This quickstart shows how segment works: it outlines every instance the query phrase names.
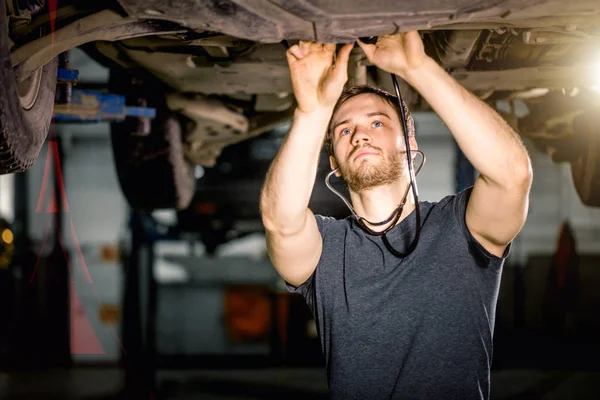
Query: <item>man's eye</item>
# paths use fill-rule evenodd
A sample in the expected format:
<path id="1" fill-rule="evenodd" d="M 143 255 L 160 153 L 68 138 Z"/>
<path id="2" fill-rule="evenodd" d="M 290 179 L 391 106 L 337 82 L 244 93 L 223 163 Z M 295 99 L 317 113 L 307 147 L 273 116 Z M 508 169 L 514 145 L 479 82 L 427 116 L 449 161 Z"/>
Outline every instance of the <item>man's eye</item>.
<path id="1" fill-rule="evenodd" d="M 380 121 L 374 121 L 373 124 L 374 127 L 379 127 L 383 126 L 382 122 Z"/>
<path id="2" fill-rule="evenodd" d="M 346 135 L 351 133 L 351 130 L 347 128 L 345 128 L 341 131 L 341 135 Z"/>

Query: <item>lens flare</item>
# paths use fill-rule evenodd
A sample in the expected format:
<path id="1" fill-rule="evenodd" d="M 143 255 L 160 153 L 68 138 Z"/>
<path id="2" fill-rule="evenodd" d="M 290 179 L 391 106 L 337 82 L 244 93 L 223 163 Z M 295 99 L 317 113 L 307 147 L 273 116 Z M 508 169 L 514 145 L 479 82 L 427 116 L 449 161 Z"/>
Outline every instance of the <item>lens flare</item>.
<path id="1" fill-rule="evenodd" d="M 595 91 L 600 92 L 600 56 L 598 56 L 592 64 L 592 84 L 591 89 Z"/>

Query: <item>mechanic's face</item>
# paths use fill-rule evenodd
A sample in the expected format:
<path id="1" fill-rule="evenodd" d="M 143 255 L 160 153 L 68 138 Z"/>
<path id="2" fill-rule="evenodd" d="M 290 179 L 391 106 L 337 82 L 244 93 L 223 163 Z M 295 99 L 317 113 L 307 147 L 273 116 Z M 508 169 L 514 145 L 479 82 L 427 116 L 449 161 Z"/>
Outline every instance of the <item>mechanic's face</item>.
<path id="1" fill-rule="evenodd" d="M 332 169 L 340 167 L 340 174 L 348 185 L 349 189 L 355 192 L 365 191 L 380 186 L 392 184 L 400 178 L 406 169 L 405 148 L 403 132 L 399 118 L 394 108 L 384 100 L 374 94 L 360 94 L 349 99 L 338 109 L 333 117 L 332 132 L 333 148 L 335 157 L 329 157 Z M 416 140 L 410 137 L 411 149 L 416 149 Z"/>

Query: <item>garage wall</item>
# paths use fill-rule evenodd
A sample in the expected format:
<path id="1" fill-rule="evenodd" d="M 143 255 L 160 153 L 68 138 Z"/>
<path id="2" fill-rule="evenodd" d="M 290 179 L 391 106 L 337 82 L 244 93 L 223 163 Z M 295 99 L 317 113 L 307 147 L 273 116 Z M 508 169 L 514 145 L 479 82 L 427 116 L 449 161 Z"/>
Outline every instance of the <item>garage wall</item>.
<path id="1" fill-rule="evenodd" d="M 70 229 L 70 221 L 73 221 L 79 242 L 83 246 L 91 244 L 116 241 L 118 232 L 123 228 L 127 214 L 126 203 L 120 191 L 113 163 L 107 126 L 91 125 L 93 133 L 86 137 L 89 125 L 74 125 L 65 130 L 67 138 L 75 130 L 79 130 L 81 136 L 66 140 L 64 148 L 64 155 L 61 159 L 61 164 L 67 201 L 64 205 L 63 226 L 65 230 Z M 41 241 L 50 223 L 49 201 L 53 191 L 51 166 L 45 188 L 43 182 L 48 148 L 47 143 L 42 149 L 36 163 L 27 173 L 29 193 L 28 203 L 29 215 L 29 231 L 34 240 Z M 74 243 L 70 232 L 66 232 L 65 243 L 70 248 Z M 98 131 L 104 131 L 104 137 L 93 136 Z M 41 195 L 42 201 L 40 211 L 36 210 Z"/>
<path id="2" fill-rule="evenodd" d="M 116 245 L 119 237 L 124 231 L 127 221 L 127 206 L 119 188 L 113 163 L 107 125 L 66 125 L 57 127 L 64 143 L 64 156 L 60 159 L 67 201 L 63 215 L 63 243 L 70 255 L 70 267 L 72 279 L 71 319 L 72 327 L 71 350 L 75 361 L 97 361 L 104 362 L 117 361 L 120 353 L 119 340 L 119 323 L 103 322 L 101 308 L 114 305 L 120 305 L 122 292 L 122 271 L 117 261 L 102 259 L 102 246 Z M 46 144 L 33 168 L 28 171 L 29 205 L 29 230 L 38 250 L 45 254 L 51 249 L 47 244 L 42 252 L 41 245 L 45 232 L 50 228 L 47 239 L 48 245 L 54 242 L 54 226 L 52 219 L 55 214 L 48 211 L 48 202 L 53 189 L 49 179 L 44 191 L 42 185 L 48 148 Z M 46 194 L 40 212 L 35 211 L 41 191 Z"/>
<path id="3" fill-rule="evenodd" d="M 119 188 L 109 140 L 105 138 L 74 138 L 65 158 L 65 183 L 69 200 L 70 212 L 64 215 L 64 223 L 66 229 L 71 218 L 77 230 L 77 235 L 80 239 L 80 244 L 84 245 L 98 243 L 116 242 L 118 233 L 122 231 L 127 218 L 127 206 Z M 104 128 L 108 137 L 108 127 Z"/>
<path id="4" fill-rule="evenodd" d="M 124 233 L 128 212 L 126 203 L 119 189 L 108 134 L 108 126 L 96 125 L 95 129 L 101 128 L 107 133 L 105 137 L 85 137 L 85 133 L 72 139 L 70 145 L 66 150 L 64 173 L 70 212 L 64 214 L 64 225 L 66 234 L 74 232 L 76 236 L 69 234 L 65 241 L 73 255 L 72 274 L 77 298 L 73 304 L 73 328 L 72 349 L 74 361 L 117 361 L 120 356 L 120 326 L 118 322 L 102 321 L 102 310 L 120 306 L 122 295 L 122 269 L 117 260 L 103 260 L 101 252 L 102 246 L 116 246 L 120 236 Z M 95 334 L 97 341 L 89 337 L 90 327 Z M 77 241 L 82 251 L 79 255 Z M 71 220 L 74 230 L 70 230 Z"/>

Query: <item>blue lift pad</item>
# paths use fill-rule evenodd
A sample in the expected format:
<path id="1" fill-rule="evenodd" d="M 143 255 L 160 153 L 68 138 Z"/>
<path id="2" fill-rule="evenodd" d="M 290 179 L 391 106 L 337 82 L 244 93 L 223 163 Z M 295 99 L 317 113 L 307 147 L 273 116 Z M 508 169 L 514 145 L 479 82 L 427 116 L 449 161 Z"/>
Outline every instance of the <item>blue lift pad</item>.
<path id="1" fill-rule="evenodd" d="M 71 103 L 65 104 L 55 104 L 54 111 L 54 118 L 56 121 L 87 122 L 93 123 L 104 122 L 121 122 L 127 117 L 140 117 L 155 118 L 157 109 L 148 107 L 129 107 L 125 105 L 125 96 L 107 93 L 91 90 L 83 90 L 73 89 L 71 96 Z"/>
<path id="2" fill-rule="evenodd" d="M 79 72 L 78 70 L 74 70 L 62 68 L 58 68 L 57 77 L 58 82 L 65 83 L 74 83 L 78 82 L 79 78 Z"/>

